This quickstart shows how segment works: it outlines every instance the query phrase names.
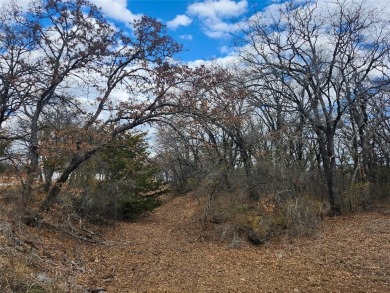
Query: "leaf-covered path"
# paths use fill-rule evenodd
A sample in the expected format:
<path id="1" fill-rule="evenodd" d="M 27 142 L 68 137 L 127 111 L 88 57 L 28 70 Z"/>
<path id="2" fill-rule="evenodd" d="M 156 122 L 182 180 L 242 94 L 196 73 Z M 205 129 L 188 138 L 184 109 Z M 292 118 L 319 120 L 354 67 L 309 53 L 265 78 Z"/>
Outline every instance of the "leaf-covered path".
<path id="1" fill-rule="evenodd" d="M 390 292 L 390 216 L 379 213 L 368 213 L 325 220 L 323 229 L 315 237 L 308 239 L 283 240 L 259 247 L 244 246 L 239 249 L 220 244 L 205 242 L 195 238 L 188 231 L 194 212 L 201 207 L 197 201 L 189 197 L 177 197 L 160 207 L 151 215 L 135 223 L 121 223 L 104 235 L 104 244 L 79 247 L 79 257 L 82 261 L 83 267 L 74 280 L 85 288 L 104 288 L 109 292 L 341 292 Z"/>

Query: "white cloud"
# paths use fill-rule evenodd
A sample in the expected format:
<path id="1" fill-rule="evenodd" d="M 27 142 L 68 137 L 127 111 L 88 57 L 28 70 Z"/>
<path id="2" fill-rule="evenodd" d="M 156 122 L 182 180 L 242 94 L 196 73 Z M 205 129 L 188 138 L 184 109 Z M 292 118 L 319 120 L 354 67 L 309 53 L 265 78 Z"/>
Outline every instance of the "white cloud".
<path id="1" fill-rule="evenodd" d="M 132 13 L 128 8 L 127 10 L 127 0 L 91 0 L 92 3 L 101 8 L 105 15 L 115 20 L 120 21 L 126 23 L 133 23 L 134 21 L 135 20 L 140 18 L 141 16 L 140 14 L 136 14 Z"/>
<path id="2" fill-rule="evenodd" d="M 112 18 L 112 19 L 126 23 L 133 23 L 135 19 L 139 19 L 142 15 L 132 13 L 127 7 L 127 0 L 89 0 L 98 7 L 102 9 L 103 13 L 108 17 Z M 15 3 L 23 9 L 27 9 L 29 4 L 33 0 L 17 0 Z M 11 0 L 0 0 L 0 7 L 3 7 L 5 5 L 10 4 Z"/>
<path id="3" fill-rule="evenodd" d="M 192 61 L 187 62 L 186 64 L 191 68 L 195 68 L 200 66 L 204 66 L 210 68 L 215 68 L 216 66 L 220 66 L 224 68 L 238 68 L 240 63 L 239 60 L 238 56 L 234 55 L 230 55 L 232 56 L 228 56 L 217 58 L 216 58 L 209 60 L 199 59 Z"/>
<path id="4" fill-rule="evenodd" d="M 225 46 L 222 46 L 219 50 L 222 54 L 231 55 L 233 55 L 237 53 L 234 47 L 232 47 L 224 45 Z"/>
<path id="5" fill-rule="evenodd" d="M 229 23 L 227 20 L 240 17 L 246 12 L 248 8 L 248 4 L 247 0 L 236 1 L 232 0 L 206 0 L 202 2 L 197 2 L 192 4 L 188 6 L 187 10 L 187 14 L 195 17 L 199 18 L 202 23 L 205 34 L 211 38 L 221 38 L 225 37 L 235 29 L 236 25 L 233 23 Z"/>
<path id="6" fill-rule="evenodd" d="M 240 27 L 243 28 L 249 24 L 244 21 L 240 21 L 232 22 L 228 17 L 222 17 L 218 10 L 205 11 L 204 6 L 209 4 L 213 8 L 212 2 L 225 2 L 223 1 L 214 1 L 206 0 L 203 2 L 194 4 L 189 6 L 187 13 L 199 18 L 204 26 L 204 32 L 211 37 L 224 37 L 228 32 L 233 32 Z M 210 66 L 213 64 L 222 64 L 227 67 L 232 66 L 237 66 L 239 62 L 238 52 L 239 48 L 233 48 L 226 45 L 219 48 L 220 53 L 227 56 L 210 60 L 197 59 L 187 63 L 192 67 L 201 65 Z M 385 19 L 390 13 L 390 6 L 388 4 L 389 0 L 345 0 L 349 9 L 353 8 L 352 4 L 357 5 L 362 4 L 363 9 L 375 9 L 377 19 Z M 284 5 L 282 0 L 276 0 L 270 5 L 265 7 L 263 11 L 259 11 L 252 15 L 252 20 L 258 19 L 266 23 L 271 22 L 273 17 L 278 18 L 279 10 Z M 322 17 L 334 10 L 335 2 L 331 0 L 318 0 L 317 7 L 315 13 L 316 17 Z M 335 41 L 326 35 L 320 35 L 317 39 L 319 50 L 321 50 L 324 58 L 326 53 L 333 51 L 327 49 L 333 45 Z M 248 46 L 240 48 L 244 51 L 250 50 Z M 370 34 L 375 36 L 375 30 Z M 196 9 L 189 9 L 194 6 Z M 237 11 L 236 16 L 240 16 Z M 390 26 L 388 28 L 390 35 Z M 228 15 L 227 11 L 224 15 Z"/>
<path id="7" fill-rule="evenodd" d="M 178 15 L 172 20 L 167 22 L 167 27 L 174 30 L 176 29 L 180 26 L 187 26 L 191 24 L 192 23 L 192 19 L 186 15 Z"/>
<path id="8" fill-rule="evenodd" d="M 17 5 L 23 9 L 27 9 L 29 4 L 32 1 L 30 0 L 17 0 L 19 1 L 15 1 Z M 7 5 L 11 4 L 11 1 L 9 0 L 0 0 L 0 7 L 4 7 L 2 6 Z"/>
<path id="9" fill-rule="evenodd" d="M 220 19 L 207 19 L 203 21 L 204 28 L 204 32 L 208 37 L 213 38 L 224 38 L 229 37 L 229 34 L 235 31 L 237 27 L 237 23 L 229 23 L 224 21 Z"/>
<path id="10" fill-rule="evenodd" d="M 207 1 L 194 3 L 188 7 L 187 12 L 192 15 L 195 15 L 201 18 L 220 18 L 233 17 L 237 17 L 241 15 L 246 12 L 248 4 L 246 0 L 243 0 L 238 2 L 230 0 L 205 0 Z"/>
<path id="11" fill-rule="evenodd" d="M 190 34 L 183 34 L 185 35 L 181 35 L 180 38 L 184 40 L 192 40 L 193 38 L 194 37 Z"/>

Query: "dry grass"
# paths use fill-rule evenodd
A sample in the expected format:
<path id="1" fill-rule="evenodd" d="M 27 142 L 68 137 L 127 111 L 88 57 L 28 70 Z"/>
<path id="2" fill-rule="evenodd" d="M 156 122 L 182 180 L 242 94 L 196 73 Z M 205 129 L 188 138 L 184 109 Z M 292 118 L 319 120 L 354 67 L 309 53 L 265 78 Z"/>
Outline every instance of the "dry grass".
<path id="1" fill-rule="evenodd" d="M 61 231 L 48 228 L 19 227 L 18 223 L 4 214 L 0 214 L 0 223 L 12 226 L 11 233 L 3 229 L 0 233 L 0 292 L 90 292 L 102 287 L 109 293 L 136 292 L 390 292 L 390 215 L 385 213 L 364 213 L 324 220 L 323 228 L 311 238 L 279 238 L 256 248 L 243 241 L 238 249 L 226 244 L 207 241 L 202 236 L 202 222 L 198 221 L 204 210 L 204 203 L 190 195 L 166 200 L 164 204 L 151 214 L 134 223 L 121 222 L 107 228 L 97 243 L 93 244 L 70 236 Z M 39 274 L 43 274 L 52 280 L 49 285 L 38 281 Z M 21 240 L 22 245 L 16 244 L 16 238 Z M 50 213 L 45 219 L 56 216 Z"/>

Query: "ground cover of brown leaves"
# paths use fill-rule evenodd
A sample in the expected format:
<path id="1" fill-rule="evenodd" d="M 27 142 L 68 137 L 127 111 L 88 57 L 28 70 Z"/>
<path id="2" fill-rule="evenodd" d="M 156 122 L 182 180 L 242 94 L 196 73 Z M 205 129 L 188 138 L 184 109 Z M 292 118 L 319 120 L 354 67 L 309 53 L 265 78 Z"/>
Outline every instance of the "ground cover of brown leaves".
<path id="1" fill-rule="evenodd" d="M 246 292 L 390 292 L 390 214 L 375 212 L 326 219 L 321 230 L 314 237 L 293 239 L 283 238 L 258 247 L 243 243 L 240 248 L 234 248 L 230 245 L 205 241 L 190 229 L 199 229 L 194 223 L 194 216 L 205 206 L 190 195 L 168 200 L 154 212 L 134 223 L 122 222 L 103 231 L 98 243 L 91 243 L 42 228 L 34 246 L 45 248 L 39 254 L 41 258 L 52 264 L 50 270 L 45 266 L 47 274 L 62 280 L 66 292 Z"/>
<path id="2" fill-rule="evenodd" d="M 186 231 L 194 213 L 199 207 L 197 201 L 188 197 L 178 197 L 161 207 L 148 217 L 136 223 L 121 223 L 104 236 L 107 243 L 93 248 L 85 247 L 82 254 L 90 258 L 85 268 L 85 273 L 79 276 L 79 281 L 89 288 L 96 287 L 106 288 L 107 292 L 390 292 L 390 216 L 377 213 L 370 213 L 325 220 L 323 231 L 311 239 L 280 240 L 261 247 L 253 247 L 245 245 L 239 249 L 194 239 L 192 234 Z"/>

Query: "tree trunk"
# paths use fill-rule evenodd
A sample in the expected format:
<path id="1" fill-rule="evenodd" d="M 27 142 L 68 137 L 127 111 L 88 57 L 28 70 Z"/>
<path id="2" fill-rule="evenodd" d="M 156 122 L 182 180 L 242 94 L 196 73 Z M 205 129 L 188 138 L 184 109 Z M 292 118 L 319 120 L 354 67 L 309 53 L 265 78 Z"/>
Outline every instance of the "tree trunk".
<path id="1" fill-rule="evenodd" d="M 38 174 L 39 160 L 38 145 L 39 147 L 38 136 L 38 119 L 40 111 L 37 110 L 34 115 L 31 122 L 30 129 L 29 153 L 28 155 L 29 163 L 26 172 L 26 179 L 25 183 L 23 187 L 22 200 L 22 205 L 25 207 L 30 200 L 32 195 L 32 191 L 34 182 Z"/>
<path id="2" fill-rule="evenodd" d="M 242 147 L 240 151 L 242 157 L 244 170 L 245 172 L 245 182 L 248 194 L 250 198 L 255 200 L 259 200 L 259 195 L 254 188 L 253 175 L 253 164 L 251 158 L 251 157 L 248 151 Z"/>
<path id="3" fill-rule="evenodd" d="M 46 198 L 41 207 L 41 209 L 46 210 L 50 208 L 52 204 L 56 202 L 58 199 L 58 195 L 60 194 L 62 187 L 67 181 L 72 172 L 78 168 L 81 164 L 87 160 L 103 146 L 98 146 L 92 150 L 89 151 L 80 156 L 77 156 L 72 159 L 70 163 L 64 170 L 60 176 L 55 182 L 53 186 L 50 189 Z"/>
<path id="4" fill-rule="evenodd" d="M 44 184 L 43 188 L 44 192 L 49 192 L 51 184 L 52 184 L 52 180 L 55 170 L 55 168 L 51 166 L 44 166 L 43 170 L 44 174 Z"/>
<path id="5" fill-rule="evenodd" d="M 326 134 L 317 131 L 320 152 L 321 158 L 323 165 L 325 178 L 327 186 L 328 198 L 330 206 L 330 215 L 333 216 L 341 215 L 342 207 L 342 203 L 341 196 L 337 187 L 337 183 L 336 174 L 337 174 L 336 161 L 334 149 L 334 134 L 332 130 L 328 130 Z"/>

